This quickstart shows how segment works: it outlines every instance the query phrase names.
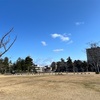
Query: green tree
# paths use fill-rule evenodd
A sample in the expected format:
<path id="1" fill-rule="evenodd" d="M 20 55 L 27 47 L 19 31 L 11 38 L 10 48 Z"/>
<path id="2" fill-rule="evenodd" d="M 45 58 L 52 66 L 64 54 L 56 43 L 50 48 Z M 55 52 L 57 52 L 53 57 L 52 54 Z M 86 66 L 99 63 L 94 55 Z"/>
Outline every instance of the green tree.
<path id="1" fill-rule="evenodd" d="M 3 75 L 5 71 L 4 67 L 3 60 L 3 59 L 0 59 L 0 71 Z"/>
<path id="2" fill-rule="evenodd" d="M 66 64 L 63 58 L 62 57 L 60 62 L 59 60 L 57 63 L 57 70 L 55 71 L 59 72 L 63 72 L 66 71 Z"/>
<path id="3" fill-rule="evenodd" d="M 61 59 L 60 66 L 60 70 L 61 72 L 65 72 L 66 70 L 66 63 L 64 59 L 62 57 Z"/>
<path id="4" fill-rule="evenodd" d="M 82 68 L 84 72 L 87 72 L 88 70 L 88 65 L 86 61 L 83 61 L 82 64 Z"/>
<path id="5" fill-rule="evenodd" d="M 28 72 L 31 70 L 33 63 L 33 59 L 29 56 L 28 55 L 25 59 L 25 66 Z"/>
<path id="6" fill-rule="evenodd" d="M 3 61 L 5 72 L 5 73 L 9 71 L 9 58 L 7 57 L 5 57 Z"/>
<path id="7" fill-rule="evenodd" d="M 15 68 L 17 72 L 20 72 L 22 70 L 21 67 L 21 60 L 23 60 L 19 57 L 16 62 L 16 66 L 15 67 L 17 68 Z"/>
<path id="8" fill-rule="evenodd" d="M 77 72 L 83 72 L 87 71 L 87 63 L 84 61 L 79 60 L 75 60 L 74 63 L 75 68 Z"/>
<path id="9" fill-rule="evenodd" d="M 52 71 L 56 71 L 57 67 L 56 69 L 56 62 L 52 62 L 50 66 L 52 69 Z"/>
<path id="10" fill-rule="evenodd" d="M 21 69 L 24 73 L 27 69 L 25 66 L 25 60 L 23 59 L 22 58 L 20 64 L 21 62 Z"/>
<path id="11" fill-rule="evenodd" d="M 67 59 L 67 71 L 72 72 L 73 72 L 74 67 L 73 64 L 72 60 L 69 56 Z"/>

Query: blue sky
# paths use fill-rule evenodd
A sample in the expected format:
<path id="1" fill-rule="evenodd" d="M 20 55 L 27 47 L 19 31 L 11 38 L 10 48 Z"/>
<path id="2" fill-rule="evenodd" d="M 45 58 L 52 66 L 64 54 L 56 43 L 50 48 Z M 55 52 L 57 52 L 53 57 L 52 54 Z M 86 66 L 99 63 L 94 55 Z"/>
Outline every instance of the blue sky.
<path id="1" fill-rule="evenodd" d="M 18 58 L 19 57 L 24 58 L 28 55 L 32 57 L 35 63 L 41 65 L 45 65 L 49 64 L 53 61 L 58 61 L 62 58 L 66 59 L 70 56 L 73 60 L 78 59 L 82 60 L 86 60 L 86 56 L 85 49 L 90 46 L 87 44 L 90 42 L 99 42 L 100 40 L 100 0 L 0 0 L 0 37 L 1 37 L 13 27 L 14 27 L 14 29 L 10 36 L 11 39 L 10 44 L 11 42 L 17 34 L 17 40 L 10 50 L 4 55 L 2 56 L 4 57 L 6 56 L 10 58 L 13 62 L 17 60 Z"/>

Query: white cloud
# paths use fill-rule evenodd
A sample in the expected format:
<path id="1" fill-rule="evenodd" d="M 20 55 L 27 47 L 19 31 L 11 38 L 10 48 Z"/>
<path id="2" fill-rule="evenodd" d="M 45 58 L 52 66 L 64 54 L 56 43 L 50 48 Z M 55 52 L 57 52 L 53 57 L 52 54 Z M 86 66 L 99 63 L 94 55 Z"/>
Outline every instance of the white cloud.
<path id="1" fill-rule="evenodd" d="M 47 43 L 45 41 L 41 41 L 41 42 L 43 46 L 47 46 Z"/>
<path id="2" fill-rule="evenodd" d="M 62 34 L 55 33 L 50 35 L 54 38 L 59 38 L 63 41 L 69 41 L 71 39 L 67 36 L 65 35 L 67 34 L 62 35 Z"/>
<path id="3" fill-rule="evenodd" d="M 60 52 L 65 50 L 63 49 L 56 49 L 52 51 L 56 52 Z"/>
<path id="4" fill-rule="evenodd" d="M 55 33 L 50 35 L 54 38 L 60 37 L 62 35 Z"/>
<path id="5" fill-rule="evenodd" d="M 83 22 L 75 22 L 75 25 L 80 26 L 78 25 L 83 25 L 85 23 Z"/>
<path id="6" fill-rule="evenodd" d="M 66 36 L 61 35 L 60 37 L 62 41 L 69 41 L 70 38 Z"/>

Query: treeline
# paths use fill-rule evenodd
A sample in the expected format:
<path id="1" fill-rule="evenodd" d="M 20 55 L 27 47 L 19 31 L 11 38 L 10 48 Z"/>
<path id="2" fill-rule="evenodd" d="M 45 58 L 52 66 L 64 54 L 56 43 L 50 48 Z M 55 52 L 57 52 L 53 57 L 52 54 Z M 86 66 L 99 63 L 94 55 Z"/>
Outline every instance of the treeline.
<path id="1" fill-rule="evenodd" d="M 56 62 L 52 62 L 51 67 L 52 67 L 52 71 L 59 72 L 90 72 L 88 71 L 93 72 L 95 72 L 95 67 L 89 64 L 85 61 L 77 60 L 72 61 L 72 60 L 69 56 L 66 60 L 66 61 L 62 58 L 61 57 L 61 61 Z"/>
<path id="2" fill-rule="evenodd" d="M 44 66 L 45 68 L 44 72 L 95 72 L 96 70 L 94 66 L 89 64 L 85 61 L 77 60 L 72 61 L 72 60 L 69 56 L 66 60 L 66 62 L 62 57 L 60 61 L 56 62 L 52 62 L 50 66 Z M 34 72 L 32 73 L 37 73 L 36 67 L 38 66 L 34 64 L 33 59 L 29 56 L 28 56 L 24 59 L 20 58 L 19 57 L 15 63 L 12 63 L 11 60 L 10 62 L 8 57 L 3 58 L 5 59 L 0 59 L 0 73 L 4 74 L 5 73 L 13 73 L 11 74 L 18 73 L 27 73 L 25 72 L 30 73 Z"/>
<path id="3" fill-rule="evenodd" d="M 24 59 L 18 58 L 16 62 L 14 63 L 13 63 L 10 61 L 9 61 L 8 57 L 3 58 L 5 59 L 0 59 L 0 71 L 2 74 L 7 73 L 13 73 L 11 74 L 18 73 L 26 72 L 30 72 L 34 71 L 35 73 L 35 64 L 33 63 L 33 59 L 29 56 L 28 56 Z"/>

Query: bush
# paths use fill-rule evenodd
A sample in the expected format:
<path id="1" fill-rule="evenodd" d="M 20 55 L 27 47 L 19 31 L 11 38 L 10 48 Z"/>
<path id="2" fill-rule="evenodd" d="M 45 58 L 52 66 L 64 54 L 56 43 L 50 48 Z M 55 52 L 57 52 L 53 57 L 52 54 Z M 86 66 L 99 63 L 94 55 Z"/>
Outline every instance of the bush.
<path id="1" fill-rule="evenodd" d="M 95 72 L 96 74 L 100 74 L 100 72 Z"/>

